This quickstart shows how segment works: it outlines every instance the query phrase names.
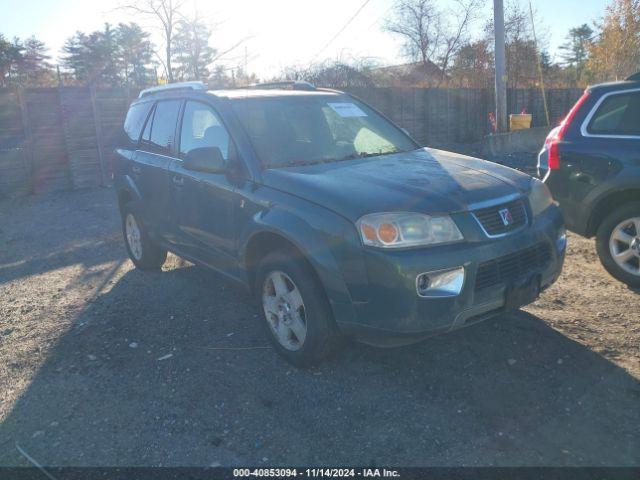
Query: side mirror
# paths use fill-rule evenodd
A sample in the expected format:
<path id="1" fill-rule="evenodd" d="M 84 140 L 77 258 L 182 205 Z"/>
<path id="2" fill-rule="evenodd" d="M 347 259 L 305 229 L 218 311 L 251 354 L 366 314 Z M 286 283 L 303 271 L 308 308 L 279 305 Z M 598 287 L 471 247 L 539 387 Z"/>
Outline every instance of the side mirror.
<path id="1" fill-rule="evenodd" d="M 190 150 L 187 154 L 183 164 L 184 168 L 195 171 L 210 173 L 221 173 L 226 171 L 226 162 L 222 155 L 221 150 L 217 147 L 203 147 Z"/>

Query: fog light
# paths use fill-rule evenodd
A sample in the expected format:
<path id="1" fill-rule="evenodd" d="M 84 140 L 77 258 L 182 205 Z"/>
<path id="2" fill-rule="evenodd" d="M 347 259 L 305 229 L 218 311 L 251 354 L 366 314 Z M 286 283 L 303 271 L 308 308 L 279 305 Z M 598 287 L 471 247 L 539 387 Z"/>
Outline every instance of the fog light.
<path id="1" fill-rule="evenodd" d="M 556 245 L 558 253 L 561 254 L 564 252 L 567 246 L 567 240 L 566 231 L 563 227 L 559 233 L 558 237 L 556 241 Z"/>
<path id="2" fill-rule="evenodd" d="M 453 269 L 423 273 L 417 276 L 416 281 L 417 294 L 422 297 L 442 297 L 459 295 L 462 289 L 464 282 L 464 267 L 460 267 Z"/>

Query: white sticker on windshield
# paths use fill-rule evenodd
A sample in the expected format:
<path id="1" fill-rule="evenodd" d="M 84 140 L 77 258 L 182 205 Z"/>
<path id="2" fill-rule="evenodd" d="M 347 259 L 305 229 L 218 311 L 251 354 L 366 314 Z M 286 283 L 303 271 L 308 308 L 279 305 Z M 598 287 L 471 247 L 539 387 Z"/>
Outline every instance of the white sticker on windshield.
<path id="1" fill-rule="evenodd" d="M 339 115 L 344 118 L 355 117 L 365 117 L 368 115 L 356 105 L 353 103 L 348 103 L 328 103 L 329 106 Z"/>

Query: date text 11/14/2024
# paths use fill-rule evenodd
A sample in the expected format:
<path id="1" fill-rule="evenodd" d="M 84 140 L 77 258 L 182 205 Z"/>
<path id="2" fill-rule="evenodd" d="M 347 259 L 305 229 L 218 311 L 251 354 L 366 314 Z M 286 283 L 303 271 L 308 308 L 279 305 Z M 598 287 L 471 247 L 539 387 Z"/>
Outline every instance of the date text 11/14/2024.
<path id="1" fill-rule="evenodd" d="M 295 477 L 320 478 L 343 478 L 347 477 L 378 478 L 396 478 L 400 477 L 399 471 L 383 468 L 364 468 L 360 469 L 350 468 L 309 468 L 305 469 L 287 468 L 261 468 L 255 469 L 243 468 L 233 470 L 233 477 L 274 477 L 278 478 Z"/>

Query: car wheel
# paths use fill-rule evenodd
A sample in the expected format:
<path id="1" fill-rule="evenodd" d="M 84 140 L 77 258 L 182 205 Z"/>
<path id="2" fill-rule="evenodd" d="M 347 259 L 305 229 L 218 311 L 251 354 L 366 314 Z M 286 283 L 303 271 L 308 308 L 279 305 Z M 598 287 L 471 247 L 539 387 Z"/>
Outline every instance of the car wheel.
<path id="1" fill-rule="evenodd" d="M 167 255 L 167 251 L 159 246 L 150 239 L 141 222 L 131 210 L 125 208 L 122 214 L 122 224 L 124 239 L 128 254 L 130 258 L 137 268 L 144 270 L 148 270 L 159 269 L 165 262 Z"/>
<path id="2" fill-rule="evenodd" d="M 260 263 L 257 270 L 255 292 L 259 304 L 266 333 L 278 352 L 288 361 L 298 367 L 310 366 L 333 354 L 341 344 L 341 337 L 334 321 L 330 306 L 323 289 L 311 268 L 303 259 L 292 256 L 290 252 L 274 252 L 267 255 Z"/>
<path id="3" fill-rule="evenodd" d="M 603 265 L 608 272 L 617 279 L 635 288 L 640 287 L 640 202 L 633 202 L 625 205 L 609 214 L 602 222 L 597 231 L 596 242 L 598 254 Z"/>

